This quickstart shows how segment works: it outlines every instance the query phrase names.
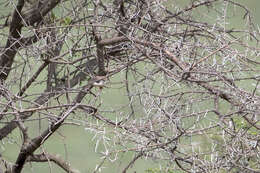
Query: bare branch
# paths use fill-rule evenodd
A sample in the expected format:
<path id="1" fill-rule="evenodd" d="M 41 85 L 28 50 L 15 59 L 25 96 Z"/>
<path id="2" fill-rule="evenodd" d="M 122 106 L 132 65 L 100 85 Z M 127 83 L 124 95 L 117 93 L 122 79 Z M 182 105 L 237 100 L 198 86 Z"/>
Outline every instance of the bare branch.
<path id="1" fill-rule="evenodd" d="M 27 162 L 49 162 L 49 161 L 53 162 L 59 166 L 65 171 L 71 173 L 79 173 L 79 171 L 71 168 L 70 164 L 62 159 L 60 156 L 56 155 L 54 155 L 44 152 L 44 153 L 32 155 L 28 157 Z"/>

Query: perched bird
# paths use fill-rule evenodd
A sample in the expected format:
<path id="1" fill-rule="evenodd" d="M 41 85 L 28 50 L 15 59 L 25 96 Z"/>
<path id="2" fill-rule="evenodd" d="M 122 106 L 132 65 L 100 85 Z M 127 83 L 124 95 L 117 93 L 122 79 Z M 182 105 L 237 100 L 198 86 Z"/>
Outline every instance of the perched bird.
<path id="1" fill-rule="evenodd" d="M 104 88 L 102 87 L 105 87 L 105 76 L 97 76 L 89 80 L 89 82 L 92 86 L 97 87 L 99 87 L 100 90 Z"/>
<path id="2" fill-rule="evenodd" d="M 99 81 L 94 81 L 93 86 L 98 87 L 100 87 L 102 89 L 105 85 L 105 81 L 103 80 L 97 80 Z"/>

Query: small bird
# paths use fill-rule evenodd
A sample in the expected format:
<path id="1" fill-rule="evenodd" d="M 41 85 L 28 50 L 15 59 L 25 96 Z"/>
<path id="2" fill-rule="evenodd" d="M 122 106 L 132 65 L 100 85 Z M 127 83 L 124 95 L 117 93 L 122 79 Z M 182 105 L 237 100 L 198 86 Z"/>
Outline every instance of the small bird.
<path id="1" fill-rule="evenodd" d="M 88 82 L 93 84 L 92 85 L 92 86 L 97 87 L 101 90 L 103 89 L 104 86 L 105 88 L 105 79 L 104 81 L 105 77 L 103 76 L 97 76 L 93 78 Z"/>
<path id="2" fill-rule="evenodd" d="M 97 80 L 99 81 L 95 81 L 93 84 L 93 86 L 98 87 L 100 87 L 102 89 L 105 85 L 105 81 L 103 80 Z"/>

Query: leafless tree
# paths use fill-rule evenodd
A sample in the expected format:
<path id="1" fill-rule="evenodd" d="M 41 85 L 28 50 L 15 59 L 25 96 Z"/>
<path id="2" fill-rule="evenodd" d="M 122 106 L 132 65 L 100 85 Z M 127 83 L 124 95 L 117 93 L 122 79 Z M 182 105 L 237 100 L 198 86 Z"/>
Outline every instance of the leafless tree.
<path id="1" fill-rule="evenodd" d="M 79 172 L 62 157 L 45 151 L 43 144 L 64 125 L 77 126 L 102 138 L 104 149 L 101 161 L 93 172 L 103 171 L 102 164 L 122 153 L 135 153 L 132 161 L 125 164 L 121 172 L 126 173 L 138 159 L 153 159 L 166 166 L 149 171 L 154 172 L 260 172 L 260 124 L 259 119 L 260 111 L 259 74 L 260 68 L 259 28 L 255 25 L 248 9 L 234 0 L 193 0 L 187 1 L 167 0 L 115 0 L 111 1 L 99 0 L 6 0 L 0 2 L 3 10 L 0 14 L 0 81 L 0 138 L 2 142 L 10 140 L 9 135 L 17 128 L 21 134 L 20 150 L 13 164 L 4 157 L 0 158 L 1 168 L 0 172 L 22 173 L 24 165 L 39 162 L 54 162 L 66 172 Z M 119 104 L 112 104 L 108 107 L 108 103 L 121 98 L 114 97 L 105 98 L 104 94 L 117 89 L 120 97 L 125 97 L 129 101 Z M 234 28 L 229 24 L 233 17 L 239 17 L 241 26 Z M 37 135 L 31 135 L 29 131 L 38 131 Z"/>

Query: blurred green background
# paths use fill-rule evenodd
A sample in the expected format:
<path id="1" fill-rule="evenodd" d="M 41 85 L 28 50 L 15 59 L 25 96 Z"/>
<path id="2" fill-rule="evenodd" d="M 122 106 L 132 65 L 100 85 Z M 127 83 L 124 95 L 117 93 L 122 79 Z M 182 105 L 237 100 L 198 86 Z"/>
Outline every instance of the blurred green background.
<path id="1" fill-rule="evenodd" d="M 92 133 L 81 126 L 64 126 L 43 145 L 41 149 L 53 154 L 58 154 L 71 163 L 72 168 L 79 169 L 83 173 L 93 172 L 95 168 L 101 161 L 100 156 L 101 156 L 100 152 L 104 149 L 101 144 L 95 153 L 96 142 L 97 138 L 94 138 L 94 133 Z M 15 162 L 21 144 L 20 141 L 21 136 L 16 129 L 7 139 L 1 141 L 0 148 L 1 155 L 9 161 Z M 125 154 L 120 154 L 115 162 L 105 161 L 101 173 L 112 173 L 121 172 L 124 167 L 132 160 L 134 153 L 123 153 Z M 127 102 L 127 98 L 123 91 L 121 93 L 116 89 L 104 89 L 102 95 L 105 99 L 103 103 L 106 107 L 116 104 L 117 105 L 121 105 Z M 50 163 L 34 163 L 31 165 L 27 164 L 23 172 L 33 172 L 42 173 L 51 172 L 60 173 L 65 172 L 54 164 Z M 235 1 L 246 5 L 253 15 L 253 21 L 260 26 L 260 9 L 259 11 L 260 4 L 260 0 L 237 0 Z M 132 173 L 135 171 L 138 173 L 142 173 L 149 168 L 158 168 L 160 163 L 149 160 L 143 158 L 136 161 L 135 165 L 128 171 Z M 242 15 L 237 15 L 230 19 L 230 25 L 227 27 L 233 28 L 238 26 L 241 27 Z M 169 0 L 167 3 L 169 7 L 175 4 L 184 7 L 186 3 L 191 1 L 177 0 Z M 1 2 L 0 9 L 0 16 L 6 15 L 9 10 L 4 7 Z M 31 132 L 33 134 L 37 134 L 37 126 L 36 130 Z M 116 77 L 120 80 L 120 74 Z M 5 43 L 1 42 L 2 47 Z"/>

